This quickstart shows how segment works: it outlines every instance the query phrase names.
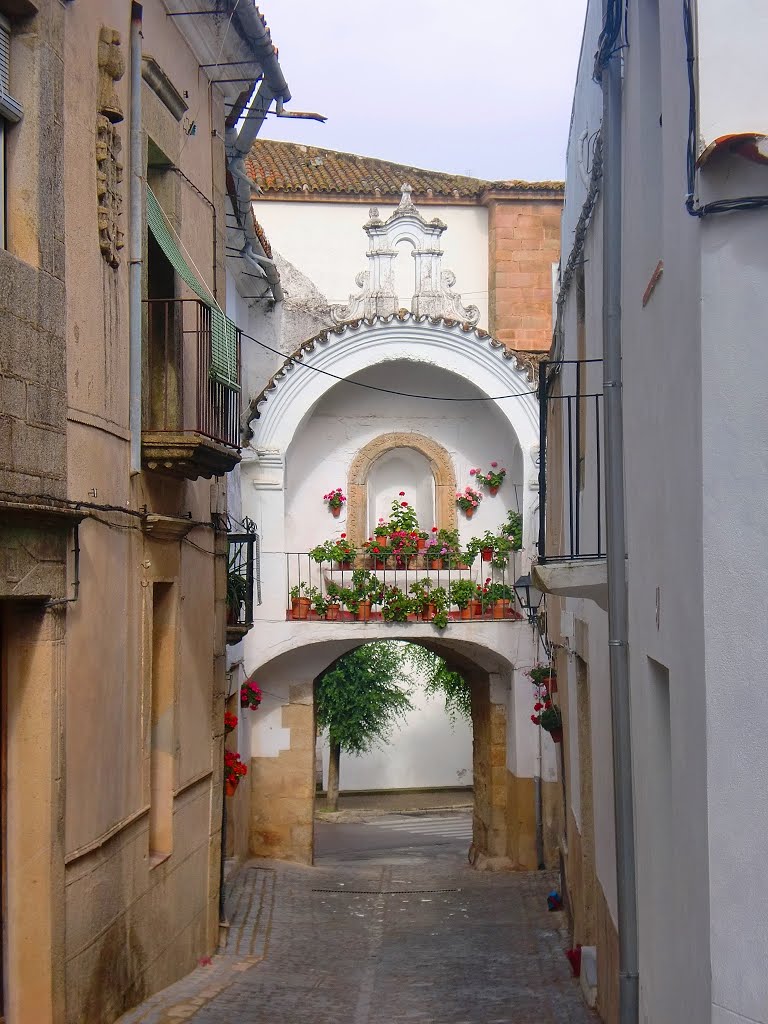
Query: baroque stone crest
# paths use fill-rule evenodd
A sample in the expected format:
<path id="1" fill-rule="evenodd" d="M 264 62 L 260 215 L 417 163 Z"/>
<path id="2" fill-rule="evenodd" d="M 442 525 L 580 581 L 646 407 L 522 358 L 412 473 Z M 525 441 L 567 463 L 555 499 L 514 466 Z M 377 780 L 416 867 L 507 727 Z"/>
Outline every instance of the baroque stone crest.
<path id="1" fill-rule="evenodd" d="M 98 109 L 96 119 L 96 154 L 99 244 L 104 260 L 112 267 L 118 267 L 120 260 L 119 252 L 124 247 L 124 235 L 121 229 L 123 165 L 121 159 L 122 141 L 116 124 L 123 120 L 123 113 L 115 87 L 116 82 L 122 78 L 125 71 L 125 63 L 121 48 L 120 32 L 103 26 L 100 31 L 98 47 Z"/>
<path id="2" fill-rule="evenodd" d="M 359 272 L 354 280 L 361 292 L 350 295 L 349 303 L 333 305 L 329 312 L 335 325 L 358 319 L 392 315 L 400 310 L 400 298 L 395 292 L 394 260 L 398 258 L 398 244 L 405 241 L 412 245 L 412 256 L 415 264 L 414 293 L 409 302 L 412 314 L 444 317 L 474 326 L 478 323 L 480 314 L 476 305 L 464 306 L 459 293 L 453 290 L 456 279 L 453 272 L 442 268 L 443 251 L 440 243 L 447 226 L 437 217 L 428 222 L 419 212 L 412 201 L 410 184 L 404 183 L 399 205 L 385 222 L 381 218 L 377 207 L 369 209 L 369 219 L 363 228 L 368 238 L 369 270 Z"/>

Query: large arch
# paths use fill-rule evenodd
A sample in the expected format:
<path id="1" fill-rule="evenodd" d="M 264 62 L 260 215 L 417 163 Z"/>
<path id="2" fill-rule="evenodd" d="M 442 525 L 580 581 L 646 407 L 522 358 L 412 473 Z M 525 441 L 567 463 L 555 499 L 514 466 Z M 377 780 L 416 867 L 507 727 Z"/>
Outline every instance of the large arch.
<path id="1" fill-rule="evenodd" d="M 412 448 L 428 458 L 435 483 L 435 506 L 437 521 L 442 528 L 455 529 L 457 520 L 455 499 L 456 479 L 453 465 L 450 455 L 444 447 L 428 437 L 411 432 L 390 432 L 373 439 L 358 452 L 349 468 L 347 488 L 347 534 L 353 544 L 360 546 L 367 536 L 367 480 L 372 466 L 381 455 L 396 448 Z"/>

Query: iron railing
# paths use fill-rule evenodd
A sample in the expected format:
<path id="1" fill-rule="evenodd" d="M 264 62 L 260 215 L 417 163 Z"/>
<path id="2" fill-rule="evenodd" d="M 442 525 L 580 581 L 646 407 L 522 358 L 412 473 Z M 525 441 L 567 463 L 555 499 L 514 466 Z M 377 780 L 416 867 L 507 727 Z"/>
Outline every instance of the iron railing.
<path id="1" fill-rule="evenodd" d="M 376 568 L 369 557 L 358 555 L 352 563 L 316 562 L 307 552 L 289 552 L 285 554 L 286 564 L 286 618 L 346 622 L 354 621 L 357 615 L 342 603 L 333 616 L 317 613 L 312 605 L 303 611 L 292 607 L 291 590 L 297 587 L 299 594 L 316 593 L 326 602 L 329 598 L 329 583 L 343 589 L 352 589 L 354 583 L 353 574 L 357 568 L 367 570 L 371 579 L 376 579 L 387 594 L 393 586 L 409 597 L 412 584 L 428 578 L 434 588 L 441 587 L 450 593 L 451 584 L 458 580 L 470 580 L 481 587 L 486 584 L 499 584 L 509 588 L 508 603 L 500 607 L 487 599 L 469 615 L 462 612 L 452 601 L 446 610 L 449 621 L 466 620 L 472 621 L 489 620 L 518 621 L 522 618 L 513 589 L 519 567 L 520 552 L 513 552 L 503 565 L 482 561 L 479 555 L 470 568 L 451 567 L 432 569 L 426 566 L 422 555 L 412 557 L 407 564 L 397 565 L 394 558 L 387 560 L 383 567 Z M 386 621 L 387 600 L 372 603 L 369 619 Z M 421 606 L 427 602 L 416 601 L 404 621 L 411 622 L 423 620 Z"/>
<path id="2" fill-rule="evenodd" d="M 259 537 L 255 531 L 228 535 L 227 617 L 227 625 L 249 627 L 253 625 L 254 595 L 257 603 L 261 604 L 259 553 Z"/>
<path id="3" fill-rule="evenodd" d="M 564 360 L 557 363 L 541 362 L 539 370 L 540 436 L 539 489 L 540 509 L 538 559 L 540 563 L 564 560 L 604 558 L 606 554 L 604 518 L 605 493 L 602 459 L 603 431 L 603 387 L 601 359 Z"/>
<path id="4" fill-rule="evenodd" d="M 240 448 L 240 429 L 239 425 L 240 395 L 238 388 L 211 378 L 211 309 L 198 299 L 146 299 L 145 374 L 143 429 L 152 432 L 196 432 L 229 447 Z M 240 331 L 235 329 L 236 379 L 240 380 Z"/>

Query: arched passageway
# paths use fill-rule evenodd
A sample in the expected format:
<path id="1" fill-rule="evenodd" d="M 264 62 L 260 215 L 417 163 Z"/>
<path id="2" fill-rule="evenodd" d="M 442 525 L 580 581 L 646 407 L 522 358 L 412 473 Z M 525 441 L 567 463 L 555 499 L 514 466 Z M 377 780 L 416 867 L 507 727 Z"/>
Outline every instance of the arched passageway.
<path id="1" fill-rule="evenodd" d="M 252 855 L 310 863 L 313 859 L 316 726 L 313 689 L 318 676 L 344 654 L 373 639 L 395 639 L 423 645 L 444 658 L 447 664 L 461 672 L 471 686 L 472 704 L 474 796 L 473 844 L 481 859 L 511 867 L 536 868 L 536 811 L 533 780 L 524 767 L 532 761 L 536 730 L 518 728 L 520 701 L 527 701 L 531 683 L 523 673 L 534 661 L 529 627 L 511 622 L 506 628 L 505 653 L 497 651 L 498 644 L 480 633 L 482 626 L 458 628 L 449 636 L 438 636 L 430 625 L 409 624 L 407 629 L 367 627 L 356 624 L 340 625 L 330 640 L 310 624 L 306 643 L 297 647 L 287 631 L 282 643 L 275 635 L 272 655 L 251 673 L 265 694 L 261 709 L 249 720 L 247 739 L 250 770 L 249 851 Z M 552 753 L 543 792 L 549 860 L 555 861 L 558 830 L 556 769 Z"/>

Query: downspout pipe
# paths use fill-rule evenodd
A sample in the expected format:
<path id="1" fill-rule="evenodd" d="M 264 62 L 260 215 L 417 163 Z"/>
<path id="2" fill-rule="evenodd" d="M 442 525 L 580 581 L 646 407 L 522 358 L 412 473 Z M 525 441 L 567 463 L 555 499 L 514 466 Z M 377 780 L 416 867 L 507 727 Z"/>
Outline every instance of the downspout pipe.
<path id="1" fill-rule="evenodd" d="M 619 47 L 614 47 L 602 73 L 603 107 L 602 137 L 603 149 L 603 309 L 602 318 L 604 385 L 607 563 L 610 684 L 611 693 L 619 956 L 619 1024 L 638 1024 L 639 1002 L 639 977 L 637 907 L 629 679 L 623 428 L 621 284 L 622 280 L 622 87 Z M 604 0 L 604 13 L 612 0 Z"/>
<path id="2" fill-rule="evenodd" d="M 130 472 L 135 474 L 141 471 L 141 429 L 142 407 L 141 385 L 142 367 L 142 283 L 143 261 L 143 155 L 141 90 L 142 86 L 142 6 L 134 1 L 131 7 L 130 59 L 130 175 L 129 198 L 130 207 L 129 240 L 129 398 Z"/>

